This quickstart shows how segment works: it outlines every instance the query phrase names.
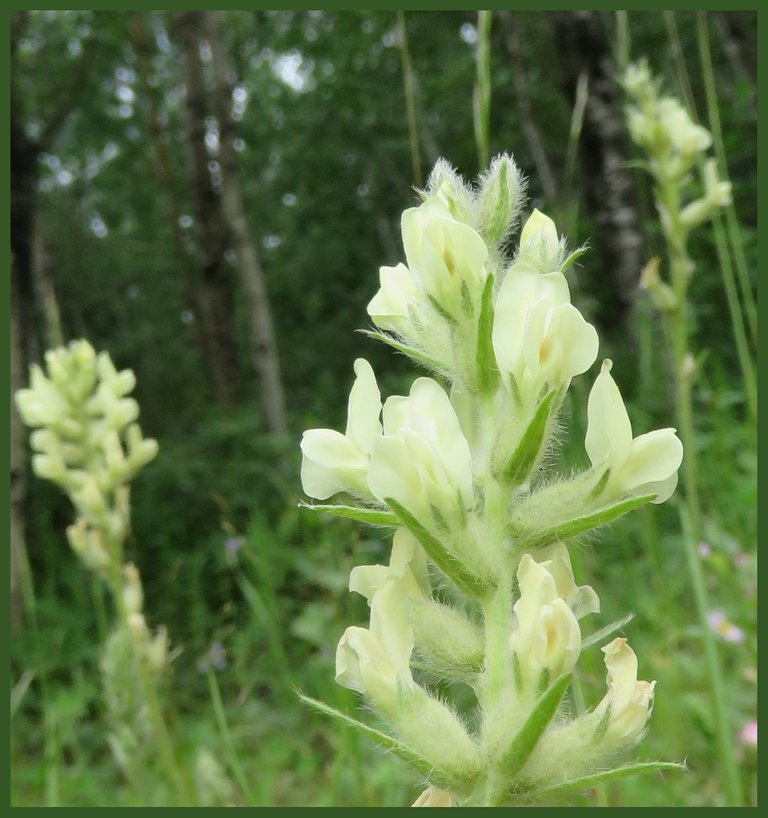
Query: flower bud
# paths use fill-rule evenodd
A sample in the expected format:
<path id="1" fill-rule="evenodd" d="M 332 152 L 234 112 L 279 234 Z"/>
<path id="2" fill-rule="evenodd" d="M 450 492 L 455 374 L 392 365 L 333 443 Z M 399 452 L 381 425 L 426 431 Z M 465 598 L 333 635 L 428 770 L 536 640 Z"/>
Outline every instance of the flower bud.
<path id="1" fill-rule="evenodd" d="M 143 592 L 138 571 L 133 564 L 129 563 L 123 566 L 123 574 L 124 580 L 122 592 L 122 601 L 126 614 L 140 613 L 143 606 Z"/>
<path id="2" fill-rule="evenodd" d="M 493 160 L 489 169 L 482 175 L 478 196 L 479 218 L 479 230 L 489 247 L 498 248 L 504 241 L 514 227 L 520 212 L 525 184 L 520 171 L 509 154 L 502 154 Z"/>
<path id="3" fill-rule="evenodd" d="M 646 264 L 641 273 L 639 286 L 641 290 L 646 290 L 651 297 L 656 308 L 661 311 L 670 311 L 677 307 L 678 302 L 673 290 L 666 283 L 661 280 L 659 273 L 659 269 L 660 261 L 659 257 L 654 257 Z"/>
<path id="4" fill-rule="evenodd" d="M 441 158 L 436 163 L 427 181 L 427 187 L 424 196 L 425 198 L 436 197 L 454 219 L 467 225 L 474 227 L 475 215 L 474 195 L 471 189 L 451 165 L 445 160 Z"/>
<path id="5" fill-rule="evenodd" d="M 456 807 L 455 801 L 451 794 L 434 786 L 429 786 L 417 799 L 412 805 L 412 807 Z"/>
<path id="6" fill-rule="evenodd" d="M 596 709 L 594 714 L 602 723 L 600 732 L 604 731 L 604 741 L 622 745 L 631 743 L 640 735 L 652 713 L 655 682 L 637 681 L 638 662 L 635 653 L 629 646 L 625 638 L 618 637 L 604 647 L 608 692 Z"/>
<path id="7" fill-rule="evenodd" d="M 547 273 L 560 270 L 563 259 L 563 251 L 554 221 L 537 209 L 534 209 L 521 231 L 517 260 L 528 264 L 541 273 Z"/>
<path id="8" fill-rule="evenodd" d="M 652 80 L 648 64 L 644 59 L 629 65 L 626 70 L 623 79 L 623 84 L 627 92 L 633 97 L 640 98 L 647 94 L 648 90 L 652 85 Z"/>

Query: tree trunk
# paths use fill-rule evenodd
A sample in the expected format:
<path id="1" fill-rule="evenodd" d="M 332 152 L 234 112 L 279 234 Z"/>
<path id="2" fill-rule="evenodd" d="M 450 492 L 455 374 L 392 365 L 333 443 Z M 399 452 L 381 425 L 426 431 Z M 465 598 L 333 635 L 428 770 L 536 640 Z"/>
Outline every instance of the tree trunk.
<path id="1" fill-rule="evenodd" d="M 28 563 L 25 530 L 27 467 L 26 444 L 23 425 L 13 402 L 13 394 L 25 385 L 33 323 L 34 289 L 32 283 L 32 227 L 37 147 L 27 136 L 23 126 L 16 84 L 14 80 L 16 46 L 26 21 L 26 12 L 14 12 L 12 19 L 11 58 L 11 227 L 11 339 L 11 371 L 10 488 L 11 494 L 10 593 L 11 633 L 17 633 L 23 628 L 25 586 L 28 580 Z"/>
<path id="2" fill-rule="evenodd" d="M 185 90 L 185 119 L 187 158 L 195 208 L 197 233 L 203 281 L 200 317 L 206 332 L 206 347 L 209 351 L 217 398 L 223 402 L 231 402 L 240 386 L 240 375 L 237 358 L 236 328 L 233 307 L 232 284 L 225 257 L 229 239 L 226 223 L 222 216 L 219 193 L 214 187 L 205 140 L 207 111 L 203 70 L 199 50 L 201 38 L 201 14 L 197 12 L 183 12 L 176 17 L 176 33 L 180 39 Z"/>
<path id="3" fill-rule="evenodd" d="M 38 319 L 43 328 L 42 335 L 44 349 L 51 349 L 62 346 L 64 342 L 64 333 L 62 327 L 61 316 L 51 272 L 51 262 L 50 249 L 44 236 L 39 214 L 35 212 L 32 217 L 31 224 L 32 235 L 31 240 L 31 271 L 35 296 L 35 301 L 38 306 Z"/>
<path id="4" fill-rule="evenodd" d="M 232 98 L 229 66 L 223 45 L 216 12 L 203 12 L 204 30 L 211 50 L 213 73 L 214 113 L 218 124 L 223 215 L 232 239 L 248 313 L 251 359 L 260 379 L 260 400 L 267 428 L 273 434 L 285 434 L 286 429 L 284 394 L 277 347 L 263 269 L 250 233 L 239 179 L 236 153 L 234 148 L 235 126 L 229 111 Z"/>
<path id="5" fill-rule="evenodd" d="M 17 284 L 18 267 L 15 255 L 11 259 L 11 324 L 10 331 L 11 373 L 10 496 L 11 513 L 10 540 L 10 604 L 11 632 L 16 635 L 23 628 L 26 589 L 29 581 L 29 570 L 25 534 L 26 475 L 27 463 L 24 429 L 14 403 L 13 397 L 17 391 L 25 386 L 26 371 L 19 288 Z"/>
<path id="6" fill-rule="evenodd" d="M 207 310 L 196 272 L 198 263 L 185 242 L 180 223 L 181 212 L 178 203 L 165 131 L 161 121 L 159 94 L 150 81 L 152 48 L 146 32 L 144 11 L 133 14 L 130 24 L 130 36 L 137 59 L 137 66 L 142 95 L 146 101 L 146 112 L 147 128 L 152 141 L 158 182 L 165 198 L 169 230 L 173 240 L 185 305 L 195 317 L 194 321 L 201 358 L 213 384 L 220 367 L 214 366 L 215 356 L 214 328 L 211 324 L 211 310 Z M 221 398 L 221 389 L 217 388 L 217 397 Z"/>
<path id="7" fill-rule="evenodd" d="M 629 154 L 623 116 L 622 102 L 613 75 L 610 47 L 598 13 L 590 11 L 554 12 L 552 17 L 567 92 L 574 101 L 579 76 L 586 71 L 590 88 L 581 135 L 580 151 L 587 202 L 597 221 L 598 236 L 595 244 L 601 255 L 604 270 L 613 280 L 612 292 L 606 293 L 608 306 L 602 317 L 606 328 L 617 330 L 624 327 L 634 302 L 639 275 L 646 261 L 633 177 L 625 165 Z"/>

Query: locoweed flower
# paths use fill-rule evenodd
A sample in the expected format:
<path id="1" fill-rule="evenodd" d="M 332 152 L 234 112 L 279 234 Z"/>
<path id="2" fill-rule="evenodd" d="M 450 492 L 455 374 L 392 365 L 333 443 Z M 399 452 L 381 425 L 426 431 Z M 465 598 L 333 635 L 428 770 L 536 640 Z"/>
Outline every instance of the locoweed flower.
<path id="1" fill-rule="evenodd" d="M 418 207 L 409 209 L 403 213 L 401 225 L 404 249 L 410 272 L 426 299 L 442 313 L 455 320 L 469 309 L 469 304 L 478 301 L 487 272 L 485 265 L 488 255 L 488 247 L 477 232 L 454 218 L 437 195 L 429 198 Z"/>
<path id="2" fill-rule="evenodd" d="M 650 502 L 662 503 L 670 497 L 677 484 L 677 473 L 682 461 L 682 445 L 673 428 L 662 429 L 633 438 L 631 424 L 620 393 L 610 373 L 612 361 L 605 360 L 588 398 L 588 427 L 584 446 L 594 469 L 600 470 L 605 481 L 600 496 L 605 499 L 618 498 L 624 496 L 656 495 Z"/>
<path id="3" fill-rule="evenodd" d="M 429 378 L 419 378 L 414 382 L 408 397 L 392 396 L 385 402 L 383 410 L 383 436 L 375 440 L 368 473 L 369 489 L 383 503 L 389 498 L 398 502 L 426 527 L 446 528 L 459 522 L 473 501 L 472 455 L 449 397 L 437 382 Z"/>
<path id="4" fill-rule="evenodd" d="M 380 394 L 372 368 L 365 359 L 359 358 L 354 363 L 356 379 L 351 391 L 348 403 L 348 417 L 345 435 L 331 429 L 314 429 L 305 432 L 301 443 L 302 455 L 301 479 L 305 492 L 311 497 L 322 500 L 340 492 L 347 491 L 364 497 L 369 495 L 367 483 L 367 473 L 370 455 L 377 437 L 382 433 L 379 418 L 381 411 Z"/>
<path id="5" fill-rule="evenodd" d="M 559 595 L 555 578 L 545 565 L 536 562 L 528 553 L 522 556 L 517 573 L 519 592 L 519 598 L 514 607 L 516 622 L 510 638 L 510 646 L 522 676 L 523 686 L 532 682 L 538 686 L 543 676 L 545 689 L 549 681 L 572 669 L 576 663 L 581 649 L 581 633 L 576 616 L 565 600 Z"/>
<path id="6" fill-rule="evenodd" d="M 596 331 L 570 302 L 569 287 L 561 272 L 551 272 L 543 275 L 525 262 L 518 262 L 507 271 L 497 297 L 492 337 L 495 356 L 500 370 L 513 379 L 516 389 L 529 400 L 536 400 L 543 387 L 555 389 L 569 384 L 571 378 L 586 371 L 595 360 L 598 350 L 598 340 Z"/>
<path id="7" fill-rule="evenodd" d="M 408 598 L 397 577 L 389 577 L 371 599 L 371 616 L 369 629 L 353 626 L 347 629 L 339 643 L 336 654 L 336 681 L 343 686 L 367 696 L 377 705 L 386 710 L 396 703 L 399 690 L 407 690 L 415 687 L 409 663 L 414 644 L 412 628 L 408 620 Z"/>

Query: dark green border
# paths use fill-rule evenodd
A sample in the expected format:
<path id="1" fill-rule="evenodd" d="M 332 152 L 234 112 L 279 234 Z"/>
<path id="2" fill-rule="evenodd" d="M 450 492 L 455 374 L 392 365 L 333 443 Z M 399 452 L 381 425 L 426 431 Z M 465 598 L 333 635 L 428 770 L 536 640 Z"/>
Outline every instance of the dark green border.
<path id="1" fill-rule="evenodd" d="M 3 40 L 7 47 L 10 31 L 10 11 L 24 9 L 90 9 L 97 11 L 196 9 L 208 9 L 212 4 L 184 3 L 116 3 L 85 5 L 69 3 L 46 2 L 39 4 L 15 4 L 0 16 Z M 3 255 L 7 264 L 10 258 L 10 184 L 8 124 L 10 120 L 8 85 L 10 70 L 8 51 L 4 53 L 0 75 L 3 81 L 2 117 L 6 124 L 2 132 L 2 149 L 5 160 L 2 170 L 2 178 L 7 194 L 3 201 L 2 241 Z M 611 3 L 556 3 L 543 8 L 539 5 L 502 3 L 497 1 L 478 6 L 484 8 L 513 9 L 523 11 L 546 11 L 584 9 L 642 11 L 670 9 L 670 5 L 654 0 L 643 2 Z M 766 57 L 765 14 L 756 4 L 739 4 L 737 9 L 729 9 L 725 3 L 700 2 L 696 3 L 676 3 L 671 10 L 736 10 L 757 12 L 758 38 L 758 77 L 768 77 L 768 61 Z M 5 330 L 1 340 L 4 382 L 10 383 L 9 351 L 10 299 L 10 279 L 6 274 L 2 286 L 2 318 Z M 365 10 L 468 10 L 468 3 L 443 2 L 431 4 L 420 2 L 393 5 L 373 3 L 365 4 Z M 763 163 L 758 161 L 758 213 L 765 213 L 768 206 L 768 193 Z M 9 634 L 9 586 L 7 578 L 0 589 L 6 628 L 4 633 Z M 8 805 L 10 798 L 9 744 L 5 741 L 0 752 L 0 762 L 5 764 L 8 796 L 3 802 Z M 254 10 L 259 7 L 268 9 L 279 8 L 279 4 L 234 3 L 226 5 L 226 10 Z M 758 133 L 765 132 L 765 112 L 758 82 Z M 758 229 L 758 257 L 765 260 L 768 249 L 768 236 Z M 765 621 L 768 608 L 768 598 L 762 594 L 758 609 L 759 622 Z M 347 3 L 322 5 L 331 10 L 362 10 Z M 320 8 L 319 4 L 290 3 L 286 8 L 298 10 Z M 7 498 L 3 507 L 5 531 L 9 528 L 10 510 Z M 60 807 L 59 814 L 82 815 L 82 809 Z M 764 486 L 768 484 L 766 469 L 758 465 L 758 478 Z M 6 434 L 2 443 L 5 461 L 9 463 L 9 440 Z M 345 809 L 344 814 L 363 814 L 371 811 L 361 808 Z M 2 720 L 6 727 L 5 734 L 9 732 L 8 711 L 3 710 Z M 10 493 L 9 472 L 4 477 L 6 499 Z M 759 522 L 758 544 L 765 539 L 764 526 Z M 263 807 L 284 813 L 300 808 Z M 758 762 L 758 776 L 768 768 L 768 762 Z M 591 808 L 572 808 L 570 814 L 591 812 Z M 98 808 L 102 813 L 119 812 L 119 807 Z M 10 405 L 6 402 L 4 411 L 8 427 L 10 420 Z M 759 435 L 758 453 L 762 454 L 764 436 Z M 764 677 L 758 687 L 760 693 L 768 684 Z M 226 815 L 231 813 L 222 809 L 207 809 Z M 700 808 L 701 811 L 721 812 L 716 808 Z M 387 808 L 389 812 L 402 812 L 404 808 Z M 765 312 L 758 297 L 759 316 Z M 6 694 L 10 696 L 10 681 L 7 681 Z M 631 808 L 608 808 L 615 812 Z M 151 811 L 167 811 L 159 808 L 147 808 Z M 9 662 L 8 645 L 4 653 Z"/>

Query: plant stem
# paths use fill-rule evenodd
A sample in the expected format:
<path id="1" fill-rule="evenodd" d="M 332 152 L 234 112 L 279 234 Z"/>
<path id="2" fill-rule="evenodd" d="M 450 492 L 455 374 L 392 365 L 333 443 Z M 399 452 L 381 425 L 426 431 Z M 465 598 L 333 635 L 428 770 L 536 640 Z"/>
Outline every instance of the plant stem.
<path id="1" fill-rule="evenodd" d="M 479 169 L 487 168 L 489 157 L 490 106 L 491 94 L 490 51 L 490 29 L 492 12 L 487 10 L 479 10 L 478 16 L 477 67 L 477 75 L 474 102 L 474 115 L 475 135 L 478 153 Z"/>
<path id="2" fill-rule="evenodd" d="M 251 790 L 239 760 L 235 746 L 228 725 L 214 669 L 209 666 L 207 672 L 209 689 L 219 730 L 227 752 L 229 764 L 236 779 L 246 799 L 249 806 L 255 805 L 256 801 Z"/>
<path id="3" fill-rule="evenodd" d="M 741 805 L 741 786 L 733 747 L 721 665 L 715 641 L 707 621 L 709 600 L 697 552 L 697 544 L 701 536 L 702 522 L 698 481 L 698 463 L 692 403 L 692 381 L 694 374 L 690 366 L 687 288 L 693 265 L 686 251 L 687 234 L 680 222 L 680 189 L 674 181 L 660 179 L 656 194 L 670 217 L 663 222 L 670 260 L 670 275 L 677 302 L 676 308 L 666 314 L 673 346 L 673 362 L 676 391 L 675 399 L 679 431 L 685 454 L 682 467 L 684 492 L 682 514 L 684 522 L 683 535 L 690 579 L 705 648 L 709 682 L 715 713 L 716 729 L 723 769 L 722 773 L 731 806 Z"/>
<path id="4" fill-rule="evenodd" d="M 719 172 L 723 180 L 728 179 L 726 158 L 712 64 L 707 26 L 706 12 L 699 11 L 697 15 L 697 38 L 707 104 L 709 124 L 719 165 Z M 757 311 L 748 272 L 745 253 L 733 202 L 726 209 L 725 214 L 728 233 L 748 322 L 749 328 L 753 343 L 757 346 Z"/>
<path id="5" fill-rule="evenodd" d="M 743 377 L 749 415 L 754 423 L 757 419 L 757 388 L 753 362 L 750 354 L 739 301 L 734 278 L 732 265 L 720 214 L 716 213 L 713 217 L 713 230 L 719 263 L 722 273 L 724 287 L 726 294 L 738 356 Z"/>
<path id="6" fill-rule="evenodd" d="M 168 779 L 175 791 L 180 805 L 195 805 L 176 758 L 172 741 L 167 728 L 160 704 L 156 682 L 149 674 L 143 656 L 134 649 L 133 665 L 138 685 L 145 702 L 153 736 L 156 742 L 160 762 Z M 130 632 L 131 628 L 123 598 L 121 564 L 114 561 L 108 577 L 108 583 L 120 626 Z M 122 555 L 123 543 L 114 541 L 110 545 L 110 553 L 118 552 Z"/>
<path id="7" fill-rule="evenodd" d="M 746 335 L 744 316 L 738 294 L 731 256 L 719 213 L 715 213 L 712 220 L 719 265 L 722 275 L 736 347 L 743 376 L 749 412 L 753 422 L 757 417 L 757 394 L 754 368 Z M 708 110 L 709 128 L 712 134 L 719 165 L 719 179 L 728 180 L 727 167 L 706 25 L 706 13 L 699 13 L 697 20 L 697 35 Z M 739 282 L 753 344 L 757 346 L 757 327 L 755 306 L 733 201 L 725 209 L 729 238 L 739 277 Z M 684 59 L 673 12 L 664 12 L 679 83 L 694 121 L 698 120 L 690 79 Z"/>
<path id="8" fill-rule="evenodd" d="M 422 187 L 422 173 L 419 146 L 418 130 L 415 106 L 415 98 L 413 76 L 410 60 L 404 12 L 398 9 L 397 13 L 398 28 L 400 40 L 404 90 L 405 95 L 411 157 L 414 184 L 418 187 Z"/>

